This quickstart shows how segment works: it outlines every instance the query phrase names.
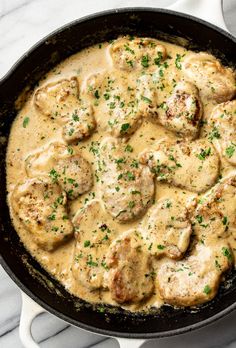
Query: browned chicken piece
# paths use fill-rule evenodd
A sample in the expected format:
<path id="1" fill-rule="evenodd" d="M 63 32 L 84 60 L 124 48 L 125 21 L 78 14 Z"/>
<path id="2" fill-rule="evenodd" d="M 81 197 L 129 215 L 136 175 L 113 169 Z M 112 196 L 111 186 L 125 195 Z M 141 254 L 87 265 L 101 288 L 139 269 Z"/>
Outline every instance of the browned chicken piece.
<path id="1" fill-rule="evenodd" d="M 235 100 L 217 105 L 213 110 L 210 118 L 211 130 L 208 137 L 219 150 L 221 156 L 227 160 L 231 165 L 236 165 L 236 100 Z"/>
<path id="2" fill-rule="evenodd" d="M 200 124 L 202 117 L 202 105 L 199 96 L 198 90 L 195 85 L 189 82 L 180 81 L 176 86 L 172 94 L 166 101 L 159 106 L 158 113 L 158 122 L 166 128 L 172 131 L 185 138 L 194 139 L 198 136 L 200 128 Z"/>
<path id="3" fill-rule="evenodd" d="M 113 222 L 112 221 L 104 210 L 99 200 L 92 200 L 82 209 L 77 213 L 73 220 L 73 222 L 75 229 L 75 238 L 76 240 L 73 259 L 72 268 L 74 279 L 81 284 L 91 290 L 98 289 L 104 287 L 103 280 L 104 272 L 109 269 L 105 261 L 105 260 L 111 240 L 116 236 Z"/>
<path id="4" fill-rule="evenodd" d="M 167 52 L 165 46 L 154 39 L 150 38 L 139 38 L 121 37 L 111 43 L 109 50 L 113 65 L 115 68 L 130 72 L 131 71 L 139 69 L 146 69 L 150 66 L 155 65 L 165 60 L 167 56 Z"/>
<path id="5" fill-rule="evenodd" d="M 213 145 L 205 139 L 201 139 L 191 142 L 175 142 L 171 140 L 166 140 L 164 139 L 157 143 L 155 149 L 151 150 L 148 149 L 140 154 L 140 162 L 149 166 L 151 170 L 156 176 L 157 180 L 169 183 L 175 186 L 195 192 L 200 193 L 206 191 L 214 185 L 218 177 L 220 164 L 218 155 Z"/>
<path id="6" fill-rule="evenodd" d="M 185 76 L 192 82 L 197 86 L 200 92 L 200 96 L 206 101 L 210 100 L 214 100 L 218 103 L 227 101 L 232 99 L 235 95 L 236 90 L 235 81 L 235 74 L 231 68 L 224 67 L 219 60 L 218 60 L 213 56 L 209 54 L 200 52 L 201 53 L 191 53 L 185 56 L 182 66 L 182 69 Z"/>
<path id="7" fill-rule="evenodd" d="M 236 211 L 236 176 L 232 176 L 222 180 L 208 193 L 201 199 L 197 206 L 192 218 L 192 222 L 194 230 L 195 239 L 201 243 L 208 246 L 214 245 L 220 239 L 229 237 L 231 234 L 234 239 L 236 236 L 236 221 L 235 217 Z"/>
<path id="8" fill-rule="evenodd" d="M 101 144 L 100 165 L 100 185 L 102 197 L 108 212 L 119 222 L 123 223 L 131 221 L 143 215 L 152 202 L 154 194 L 154 188 L 153 175 L 148 167 L 140 163 L 134 158 L 127 154 L 122 147 L 120 142 L 113 138 L 105 138 Z"/>
<path id="9" fill-rule="evenodd" d="M 56 142 L 51 144 L 28 156 L 25 161 L 26 172 L 29 177 L 35 177 L 43 175 L 48 176 L 52 182 L 58 183 L 67 194 L 69 199 L 75 199 L 80 195 L 90 190 L 93 184 L 93 177 L 92 168 L 90 164 L 75 148 L 69 147 L 61 143 Z"/>
<path id="10" fill-rule="evenodd" d="M 76 107 L 73 112 L 70 118 L 69 117 L 63 127 L 62 134 L 63 137 L 65 141 L 69 144 L 76 142 L 74 141 L 79 141 L 89 137 L 93 132 L 96 127 L 96 124 L 94 116 L 93 108 L 90 106 L 81 106 L 77 109 Z"/>
<path id="11" fill-rule="evenodd" d="M 94 99 L 95 103 L 102 104 L 105 116 L 100 119 L 98 125 L 104 130 L 109 132 L 113 136 L 122 138 L 124 137 L 128 137 L 134 133 L 141 125 L 143 120 L 143 117 L 139 111 L 138 106 L 138 101 L 136 97 L 136 87 L 127 77 L 127 75 L 120 75 L 120 73 L 113 72 L 112 74 L 108 72 L 94 74 L 88 77 L 85 83 L 85 87 L 84 92 Z"/>
<path id="12" fill-rule="evenodd" d="M 182 258 L 189 245 L 190 237 L 192 230 L 187 208 L 185 207 L 186 203 L 172 199 L 163 198 L 154 206 L 150 209 L 147 215 L 140 224 L 139 230 L 147 247 L 149 252 L 153 255 L 159 258 L 163 256 L 166 256 L 170 258 L 177 259 Z"/>
<path id="13" fill-rule="evenodd" d="M 201 244 L 197 244 L 194 254 L 183 260 L 175 261 L 165 261 L 159 268 L 157 274 L 157 286 L 160 292 L 160 294 L 165 303 L 178 306 L 195 306 L 209 301 L 214 298 L 217 292 L 223 273 L 231 267 L 232 263 L 232 254 L 228 243 L 223 241 L 219 241 L 215 245 L 208 247 Z"/>
<path id="14" fill-rule="evenodd" d="M 41 87 L 35 92 L 34 103 L 37 109 L 43 114 L 53 119 L 63 126 L 62 135 L 66 142 L 70 143 L 81 140 L 91 135 L 96 126 L 95 120 L 92 107 L 84 102 L 79 98 L 79 86 L 76 77 L 72 77 L 71 79 L 65 79 L 55 82 L 53 82 Z"/>
<path id="15" fill-rule="evenodd" d="M 113 300 L 120 304 L 127 303 L 136 303 L 146 299 L 152 294 L 154 289 L 153 274 L 153 270 L 150 256 L 143 245 L 141 237 L 137 231 L 132 230 L 127 232 L 126 232 L 112 243 L 106 257 L 106 263 L 109 269 L 104 277 L 108 285 Z"/>
<path id="16" fill-rule="evenodd" d="M 134 79 L 125 73 L 113 71 L 112 74 L 108 71 L 94 74 L 88 77 L 84 85 L 83 92 L 93 98 L 95 104 L 102 106 L 102 113 L 105 114 L 105 118 L 101 117 L 98 123 L 98 126 L 109 132 L 113 136 L 120 138 L 125 138 L 129 137 L 141 126 L 144 119 L 148 118 L 157 119 L 157 102 L 156 89 L 152 80 L 151 75 L 144 75 Z"/>
<path id="17" fill-rule="evenodd" d="M 234 237 L 235 231 L 236 193 L 236 180 L 234 176 L 225 179 L 217 185 L 199 201 L 196 209 L 193 213 L 192 220 L 193 230 L 195 238 L 195 245 L 191 255 L 182 261 L 163 263 L 158 272 L 158 286 L 162 297 L 167 303 L 180 306 L 191 306 L 200 304 L 209 301 L 216 295 L 223 273 L 230 268 L 233 262 L 233 255 L 230 243 L 225 240 L 231 233 Z"/>
<path id="18" fill-rule="evenodd" d="M 36 90 L 34 97 L 34 103 L 36 107 L 41 113 L 54 119 L 61 118 L 66 118 L 71 112 L 74 107 L 75 100 L 78 100 L 79 94 L 79 89 L 78 82 L 76 77 L 72 77 L 71 79 L 64 79 L 54 82 L 49 83 Z"/>
<path id="19" fill-rule="evenodd" d="M 73 234 L 73 228 L 72 224 L 68 218 L 67 209 L 66 205 L 67 201 L 65 193 L 57 183 L 52 183 L 47 178 L 27 179 L 23 184 L 17 184 L 12 194 L 11 199 L 13 209 L 24 226 L 27 231 L 31 234 L 33 239 L 38 246 L 43 249 L 49 251 L 53 250 L 68 240 Z"/>

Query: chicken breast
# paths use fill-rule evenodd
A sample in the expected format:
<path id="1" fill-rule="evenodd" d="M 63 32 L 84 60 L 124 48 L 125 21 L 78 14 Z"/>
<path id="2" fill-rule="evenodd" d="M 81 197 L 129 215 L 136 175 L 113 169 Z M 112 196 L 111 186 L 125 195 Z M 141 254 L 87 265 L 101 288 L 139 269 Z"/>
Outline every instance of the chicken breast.
<path id="1" fill-rule="evenodd" d="M 112 42 L 109 48 L 109 52 L 113 65 L 116 69 L 120 69 L 125 71 L 129 71 L 140 69 L 147 69 L 149 66 L 156 65 L 163 61 L 167 56 L 167 52 L 165 46 L 161 44 L 156 40 L 151 38 L 138 38 L 126 37 L 122 37 Z"/>
<path id="2" fill-rule="evenodd" d="M 171 260 L 163 263 L 158 270 L 157 275 L 157 286 L 165 303 L 178 306 L 195 306 L 207 302 L 214 298 L 217 292 L 223 273 L 231 267 L 232 263 L 232 256 L 228 243 L 222 241 L 209 248 L 200 244 L 197 245 L 194 254 L 183 260 L 177 261 L 173 261 Z M 230 253 L 226 255 L 226 250 Z"/>
<path id="3" fill-rule="evenodd" d="M 158 111 L 158 122 L 166 128 L 172 131 L 185 138 L 194 139 L 198 136 L 200 128 L 200 122 L 202 118 L 202 105 L 199 96 L 198 90 L 195 85 L 189 82 L 180 81 L 176 86 L 171 96 L 167 99 L 165 103 L 161 104 Z"/>
<path id="4" fill-rule="evenodd" d="M 99 121 L 99 127 L 103 127 L 106 132 L 108 131 L 112 136 L 120 138 L 126 138 L 131 136 L 141 125 L 144 119 L 150 118 L 154 120 L 157 116 L 157 101 L 156 88 L 153 83 L 151 75 L 144 75 L 137 78 L 133 78 L 125 73 L 113 71 L 111 75 L 111 71 L 107 71 L 94 74 L 88 77 L 83 88 L 83 93 L 88 94 L 99 108 L 99 112 L 103 114 Z M 104 125 L 104 118 L 106 122 Z"/>
<path id="5" fill-rule="evenodd" d="M 153 292 L 154 288 L 153 275 L 153 270 L 150 255 L 148 254 L 143 246 L 141 237 L 136 231 L 132 230 L 127 232 L 126 232 L 112 243 L 106 257 L 106 263 L 109 269 L 105 274 L 105 278 L 113 300 L 120 304 L 127 303 L 127 302 L 136 303 L 148 298 Z"/>
<path id="6" fill-rule="evenodd" d="M 11 199 L 12 207 L 15 212 L 27 231 L 32 234 L 32 237 L 37 245 L 44 250 L 51 251 L 67 241 L 73 234 L 73 227 L 71 222 L 68 217 L 66 204 L 67 202 L 66 196 L 64 192 L 58 184 L 50 182 L 47 178 L 37 178 L 29 179 L 23 183 L 17 184 L 12 194 Z"/>
<path id="7" fill-rule="evenodd" d="M 190 237 L 192 230 L 191 223 L 187 208 L 185 207 L 186 203 L 172 199 L 163 198 L 155 205 L 150 209 L 146 217 L 141 222 L 139 230 L 143 238 L 143 242 L 147 245 L 149 253 L 159 258 L 165 256 L 175 259 L 182 258 L 189 245 Z"/>
<path id="8" fill-rule="evenodd" d="M 206 53 L 201 52 L 199 53 L 191 53 L 187 54 L 183 61 L 182 68 L 183 72 L 187 79 L 196 84 L 200 92 L 201 97 L 206 101 L 209 100 L 214 100 L 218 103 L 223 102 L 230 100 L 234 97 L 236 91 L 235 80 L 235 75 L 232 69 L 223 66 L 215 57 L 211 55 Z"/>
<path id="9" fill-rule="evenodd" d="M 143 215 L 152 202 L 154 194 L 154 188 L 153 175 L 148 167 L 140 163 L 134 158 L 128 155 L 124 150 L 120 142 L 113 138 L 105 138 L 101 144 L 100 163 L 99 171 L 100 169 L 100 186 L 103 200 L 107 210 L 115 219 L 122 223 L 131 221 Z"/>
<path id="10" fill-rule="evenodd" d="M 70 143 L 81 140 L 91 135 L 96 126 L 95 118 L 94 118 L 92 106 L 87 104 L 87 103 L 79 98 L 79 89 L 78 82 L 76 77 L 72 77 L 71 79 L 65 79 L 55 82 L 50 83 L 40 88 L 35 92 L 34 101 L 35 107 L 43 114 L 55 120 L 63 126 L 62 131 L 63 137 L 67 143 Z"/>
<path id="11" fill-rule="evenodd" d="M 220 166 L 219 157 L 213 145 L 205 139 L 201 139 L 191 142 L 176 142 L 164 139 L 159 142 L 154 150 L 146 150 L 140 154 L 140 162 L 149 166 L 151 170 L 155 174 L 158 181 L 167 182 L 176 186 L 190 191 L 199 193 L 207 190 L 213 186 L 217 179 L 219 174 L 219 168 Z"/>
<path id="12" fill-rule="evenodd" d="M 89 162 L 74 148 L 66 146 L 62 143 L 54 142 L 27 157 L 25 161 L 25 166 L 28 177 L 35 177 L 43 175 L 48 176 L 52 182 L 58 183 L 67 194 L 69 199 L 75 199 L 80 195 L 90 190 L 93 184 L 93 177 L 92 168 Z"/>
<path id="13" fill-rule="evenodd" d="M 76 215 L 73 220 L 73 222 L 75 229 L 75 239 L 76 239 L 73 259 L 72 268 L 73 276 L 76 282 L 78 282 L 90 290 L 98 289 L 104 287 L 103 280 L 104 272 L 109 269 L 105 260 L 111 240 L 116 237 L 116 232 L 111 219 L 110 220 L 99 200 L 92 200 L 81 210 Z"/>
<path id="14" fill-rule="evenodd" d="M 158 286 L 162 297 L 167 303 L 180 306 L 194 306 L 209 301 L 216 295 L 223 273 L 231 267 L 233 262 L 233 254 L 231 246 L 227 237 L 231 234 L 234 239 L 236 231 L 235 224 L 236 200 L 236 180 L 234 176 L 225 179 L 214 187 L 214 188 L 198 201 L 197 208 L 193 210 L 192 221 L 193 231 L 195 239 L 193 249 L 190 256 L 181 261 L 164 263 L 159 268 L 157 277 L 158 281 Z"/>
<path id="15" fill-rule="evenodd" d="M 236 100 L 235 100 L 217 105 L 213 110 L 210 118 L 211 128 L 209 135 L 209 139 L 215 144 L 216 148 L 218 148 L 221 155 L 224 158 L 232 165 L 236 165 Z"/>
<path id="16" fill-rule="evenodd" d="M 192 222 L 194 230 L 195 239 L 204 245 L 211 246 L 218 242 L 218 240 L 223 238 L 226 240 L 231 234 L 233 238 L 236 238 L 236 218 L 235 220 L 236 212 L 236 178 L 234 175 L 223 180 L 218 184 L 207 194 L 200 200 L 194 213 L 192 218 Z"/>

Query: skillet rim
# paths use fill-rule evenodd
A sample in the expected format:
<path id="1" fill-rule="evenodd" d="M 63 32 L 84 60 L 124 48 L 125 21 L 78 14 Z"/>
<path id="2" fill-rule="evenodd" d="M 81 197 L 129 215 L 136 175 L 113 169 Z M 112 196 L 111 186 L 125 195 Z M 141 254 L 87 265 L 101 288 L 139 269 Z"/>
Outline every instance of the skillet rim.
<path id="1" fill-rule="evenodd" d="M 103 329 L 90 325 L 82 323 L 79 321 L 69 317 L 60 311 L 55 309 L 42 300 L 24 285 L 15 274 L 1 254 L 0 255 L 0 264 L 17 286 L 34 301 L 37 303 L 48 312 L 70 324 L 81 329 L 105 336 L 125 338 L 150 339 L 165 337 L 169 337 L 189 332 L 193 330 L 199 329 L 212 323 L 229 314 L 236 309 L 236 301 L 216 314 L 206 319 L 193 324 L 176 329 L 159 332 L 141 333 L 128 333 Z M 101 11 L 81 17 L 61 26 L 39 40 L 24 53 L 13 65 L 0 80 L 0 89 L 4 84 L 24 61 L 29 56 L 38 48 L 48 40 L 50 40 L 56 35 L 78 24 L 90 21 L 103 16 L 114 15 L 117 13 L 148 12 L 154 12 L 172 15 L 180 18 L 187 19 L 211 29 L 219 33 L 236 44 L 236 37 L 219 27 L 206 21 L 190 15 L 167 9 L 155 7 L 121 7 L 123 8 L 118 8 Z"/>

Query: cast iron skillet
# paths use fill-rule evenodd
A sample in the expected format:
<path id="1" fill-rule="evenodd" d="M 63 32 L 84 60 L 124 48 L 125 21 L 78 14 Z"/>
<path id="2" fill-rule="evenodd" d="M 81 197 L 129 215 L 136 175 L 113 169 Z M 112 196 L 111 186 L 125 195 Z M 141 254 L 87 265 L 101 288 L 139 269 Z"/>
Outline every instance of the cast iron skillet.
<path id="1" fill-rule="evenodd" d="M 12 226 L 6 201 L 6 176 L 5 157 L 9 132 L 17 111 L 14 104 L 19 95 L 26 87 L 34 86 L 45 73 L 62 60 L 74 53 L 93 44 L 113 39 L 120 35 L 128 34 L 173 40 L 176 35 L 185 38 L 188 46 L 195 50 L 210 50 L 227 64 L 235 64 L 236 39 L 224 31 L 203 21 L 167 10 L 137 8 L 139 9 L 125 9 L 109 11 L 90 16 L 73 22 L 54 32 L 35 46 L 26 54 L 18 62 L 1 82 L 0 87 L 0 162 L 0 185 L 1 189 L 0 208 L 0 245 L 1 263 L 6 271 L 20 288 L 42 307 L 62 319 L 76 326 L 104 335 L 134 338 L 154 338 L 182 333 L 207 324 L 233 310 L 236 306 L 236 272 L 232 271 L 228 276 L 227 286 L 221 286 L 219 293 L 214 300 L 195 311 L 188 309 L 174 309 L 168 306 L 163 306 L 159 311 L 148 314 L 131 314 L 121 309 L 115 310 L 111 307 L 95 307 L 68 294 L 65 289 L 47 274 L 25 249 Z"/>

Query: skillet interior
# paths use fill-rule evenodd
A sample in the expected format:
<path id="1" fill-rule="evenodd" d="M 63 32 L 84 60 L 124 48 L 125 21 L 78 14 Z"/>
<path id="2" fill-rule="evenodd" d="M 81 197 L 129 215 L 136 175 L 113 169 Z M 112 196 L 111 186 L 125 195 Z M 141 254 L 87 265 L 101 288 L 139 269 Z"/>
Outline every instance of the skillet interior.
<path id="1" fill-rule="evenodd" d="M 116 11 L 109 11 L 74 22 L 55 32 L 38 44 L 19 61 L 1 83 L 0 88 L 0 186 L 2 190 L 0 202 L 0 252 L 2 265 L 16 283 L 31 297 L 50 312 L 74 325 L 96 332 L 114 336 L 151 338 L 176 334 L 202 326 L 233 310 L 236 304 L 236 270 L 228 276 L 228 280 L 221 286 L 218 296 L 212 301 L 196 310 L 180 309 L 164 306 L 157 312 L 146 315 L 129 313 L 109 307 L 105 309 L 94 307 L 68 294 L 61 285 L 51 278 L 29 254 L 20 241 L 11 223 L 6 202 L 6 178 L 5 158 L 8 134 L 13 120 L 17 111 L 14 105 L 15 100 L 26 87 L 35 85 L 40 78 L 56 64 L 70 55 L 90 45 L 115 38 L 119 35 L 132 34 L 140 36 L 151 36 L 171 41 L 177 36 L 188 40 L 177 41 L 195 50 L 209 50 L 228 64 L 235 65 L 235 58 L 236 40 L 221 30 L 185 15 L 178 15 L 170 11 L 150 9 L 125 9 Z"/>

